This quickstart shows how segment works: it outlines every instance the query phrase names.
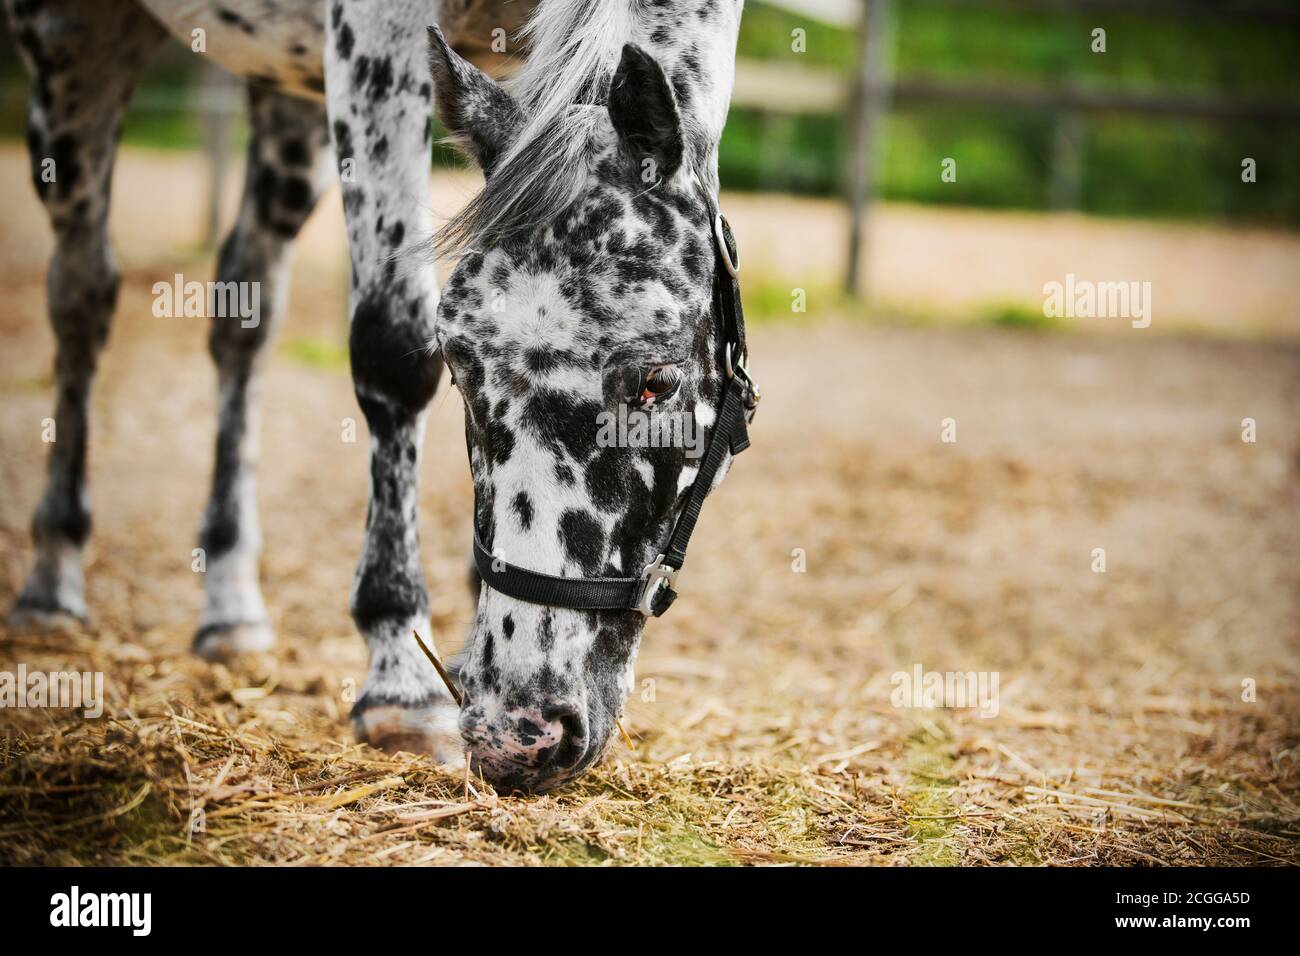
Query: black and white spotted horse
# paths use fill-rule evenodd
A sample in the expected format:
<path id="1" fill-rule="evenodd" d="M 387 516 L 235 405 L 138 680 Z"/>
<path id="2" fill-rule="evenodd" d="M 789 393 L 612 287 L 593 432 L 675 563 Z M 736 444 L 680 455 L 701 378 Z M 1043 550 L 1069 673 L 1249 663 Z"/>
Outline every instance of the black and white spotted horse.
<path id="1" fill-rule="evenodd" d="M 261 322 L 214 318 L 208 343 L 218 369 L 220 406 L 213 484 L 199 542 L 207 554 L 206 601 L 193 649 L 212 658 L 267 648 L 274 639 L 258 584 L 259 532 L 255 496 L 258 380 L 265 346 L 284 312 L 291 242 L 338 168 L 352 265 L 350 351 L 355 391 L 370 432 L 370 501 L 350 609 L 372 652 L 369 673 L 352 715 L 359 735 L 374 744 L 458 759 L 465 744 L 488 779 L 505 786 L 543 790 L 575 777 L 603 754 L 627 695 L 645 616 L 665 609 L 702 499 L 724 475 L 752 414 L 729 235 L 717 213 L 717 145 L 729 106 L 740 0 L 2 0 L 33 80 L 28 137 L 36 184 L 57 235 L 47 294 L 57 345 L 57 431 L 45 493 L 33 521 L 36 563 L 14 609 L 14 619 L 85 618 L 81 554 L 90 530 L 85 464 L 89 388 L 115 305 L 118 277 L 107 233 L 110 182 L 122 115 L 148 56 L 170 33 L 189 45 L 202 29 L 208 57 L 248 81 L 252 133 L 242 205 L 219 257 L 218 281 L 261 283 Z M 466 695 L 459 709 L 411 639 L 412 630 L 429 634 L 428 599 L 419 558 L 417 488 L 425 416 L 445 361 L 464 398 L 475 506 L 479 607 L 456 670 Z M 435 235 L 427 189 L 433 100 L 444 124 L 485 173 L 484 191 Z M 712 436 L 703 459 L 683 447 L 604 447 L 596 422 L 620 405 L 652 415 L 689 415 Z M 460 54 L 482 63 L 523 60 L 518 76 L 501 86 Z M 433 259 L 432 250 L 460 256 L 439 298 Z M 51 184 L 39 174 L 49 158 L 59 171 Z"/>

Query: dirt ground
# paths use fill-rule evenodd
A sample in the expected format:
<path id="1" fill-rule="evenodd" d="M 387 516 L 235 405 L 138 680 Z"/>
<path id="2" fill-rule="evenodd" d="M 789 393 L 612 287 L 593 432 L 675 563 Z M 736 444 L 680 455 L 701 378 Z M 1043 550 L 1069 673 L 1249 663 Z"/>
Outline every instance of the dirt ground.
<path id="1" fill-rule="evenodd" d="M 290 319 L 267 371 L 260 488 L 265 541 L 263 585 L 281 640 L 275 651 L 231 668 L 194 661 L 186 653 L 202 597 L 190 564 L 213 453 L 214 375 L 204 350 L 205 322 L 152 317 L 150 285 L 177 272 L 206 280 L 212 263 L 193 249 L 201 180 L 193 163 L 127 156 L 118 195 L 138 197 L 114 228 L 126 271 L 122 298 L 95 392 L 91 458 L 95 527 L 88 572 L 89 627 L 44 635 L 0 627 L 0 669 L 103 671 L 108 708 L 98 721 L 61 711 L 0 710 L 0 863 L 377 863 L 1300 864 L 1300 354 L 1285 305 L 1269 335 L 1200 338 L 1118 329 L 1039 333 L 866 321 L 812 307 L 798 322 L 758 324 L 751 339 L 765 398 L 747 451 L 702 518 L 674 613 L 649 625 L 624 723 L 633 737 L 581 782 L 545 797 L 508 797 L 413 755 L 388 756 L 354 743 L 345 716 L 367 662 L 346 607 L 364 517 L 366 441 L 340 442 L 340 421 L 358 416 L 342 350 L 346 265 L 333 207 L 318 216 L 300 250 Z M 49 236 L 10 150 L 0 157 L 0 605 L 12 602 L 31 559 L 26 529 L 44 474 L 41 420 L 51 412 L 51 342 L 44 318 L 43 267 Z M 465 582 L 471 499 L 458 394 L 443 387 L 431 415 L 423 476 L 421 532 L 439 648 L 454 651 L 472 610 Z M 997 673 L 998 711 L 894 706 L 894 674 L 923 670 Z M 1168 242 L 1221 243 L 1207 261 L 1234 282 L 1236 236 L 1203 230 Z M 782 211 L 746 198 L 736 221 L 755 236 Z M 759 238 L 758 263 L 783 255 Z M 1267 255 L 1283 255 L 1296 240 L 1279 236 Z M 1257 442 L 1242 442 L 1244 418 L 1256 421 Z M 957 441 L 943 441 L 943 420 L 954 419 Z M 989 218 L 990 245 L 1006 238 Z"/>

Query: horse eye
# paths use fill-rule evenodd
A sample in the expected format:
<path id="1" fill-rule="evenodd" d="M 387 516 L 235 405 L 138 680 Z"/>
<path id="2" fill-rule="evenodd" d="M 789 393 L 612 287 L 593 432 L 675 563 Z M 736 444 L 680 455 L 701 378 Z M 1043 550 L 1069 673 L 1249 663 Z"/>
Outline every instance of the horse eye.
<path id="1" fill-rule="evenodd" d="M 681 370 L 675 365 L 660 365 L 650 369 L 645 376 L 640 397 L 641 401 L 647 403 L 670 396 L 681 384 L 682 376 Z"/>

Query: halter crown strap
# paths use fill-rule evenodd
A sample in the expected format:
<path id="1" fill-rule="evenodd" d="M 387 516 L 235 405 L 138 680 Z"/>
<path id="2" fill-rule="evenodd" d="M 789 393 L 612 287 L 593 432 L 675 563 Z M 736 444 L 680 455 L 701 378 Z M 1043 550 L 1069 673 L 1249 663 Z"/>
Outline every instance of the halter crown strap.
<path id="1" fill-rule="evenodd" d="M 728 380 L 707 448 L 665 549 L 636 577 L 566 578 L 521 568 L 491 554 L 483 544 L 475 528 L 473 555 L 479 574 L 489 587 L 521 601 L 582 610 L 636 610 L 647 616 L 660 617 L 676 599 L 675 580 L 684 563 L 688 544 L 703 505 L 728 454 L 737 455 L 748 447 L 747 414 L 755 408 L 762 394 L 748 374 L 743 313 L 738 283 L 738 262 L 734 236 L 725 218 L 720 213 L 713 216 L 716 246 L 713 310 L 721 335 L 723 368 Z"/>

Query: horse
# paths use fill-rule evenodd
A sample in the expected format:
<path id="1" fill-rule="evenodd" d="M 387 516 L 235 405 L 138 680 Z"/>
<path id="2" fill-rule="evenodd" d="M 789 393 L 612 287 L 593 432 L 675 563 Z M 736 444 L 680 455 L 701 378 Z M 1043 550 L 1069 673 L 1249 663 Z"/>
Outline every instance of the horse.
<path id="1" fill-rule="evenodd" d="M 646 618 L 667 610 L 701 503 L 743 448 L 759 392 L 747 374 L 734 240 L 718 208 L 717 151 L 731 96 L 741 0 L 118 0 L 2 0 L 32 84 L 27 137 L 36 188 L 57 238 L 48 273 L 48 309 L 56 341 L 57 411 L 46 489 L 32 520 L 35 562 L 11 613 L 15 623 L 86 620 L 81 556 L 92 526 L 85 486 L 89 390 L 115 307 L 119 278 L 108 236 L 109 193 L 121 120 L 149 55 L 170 33 L 247 82 L 251 133 L 244 189 L 235 224 L 219 250 L 217 282 L 257 284 L 263 305 L 257 323 L 213 316 L 208 345 L 217 369 L 219 406 L 212 485 L 198 542 L 206 558 L 205 601 L 191 649 L 209 660 L 266 650 L 276 641 L 258 582 L 260 540 L 255 491 L 259 379 L 267 345 L 284 314 L 291 243 L 332 179 L 340 181 L 351 266 L 348 345 L 354 391 L 369 431 L 369 505 L 348 606 L 371 654 L 368 673 L 350 714 L 358 738 L 384 749 L 427 753 L 440 762 L 470 757 L 487 779 L 503 788 L 544 791 L 573 779 L 602 758 L 627 698 Z M 411 634 L 431 632 L 417 528 L 418 479 L 426 414 L 445 370 L 462 395 L 475 504 L 472 579 L 479 603 L 454 672 L 463 699 L 428 665 Z M 434 109 L 452 140 L 484 172 L 484 186 L 462 211 L 435 229 L 428 195 Z M 672 441 L 639 448 L 599 440 L 598 418 L 620 408 L 650 417 L 690 416 L 709 438 L 702 456 Z M 435 263 L 455 261 L 440 293 Z"/>

